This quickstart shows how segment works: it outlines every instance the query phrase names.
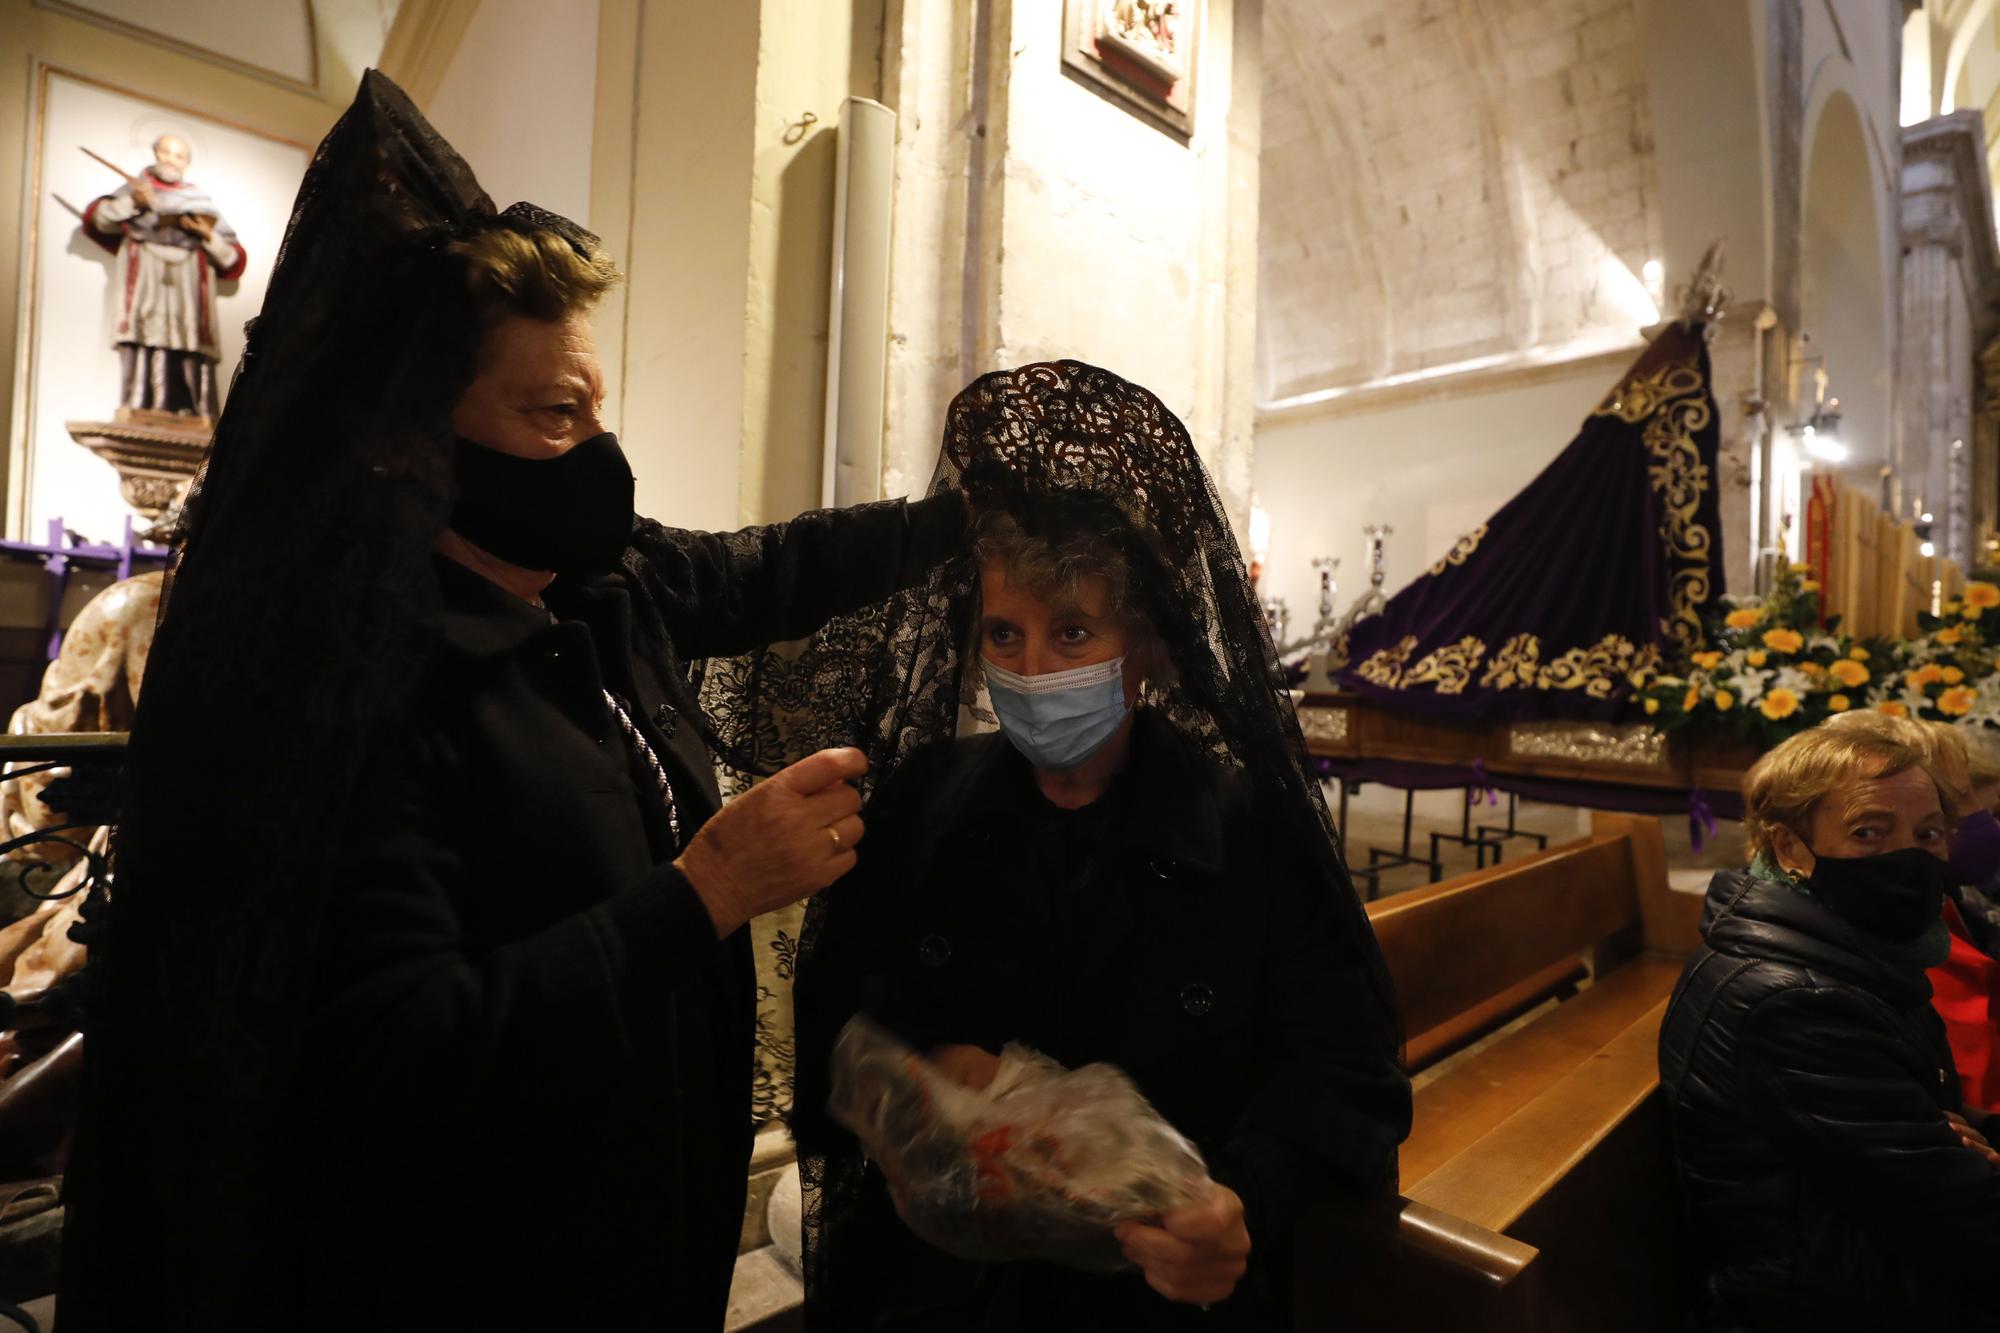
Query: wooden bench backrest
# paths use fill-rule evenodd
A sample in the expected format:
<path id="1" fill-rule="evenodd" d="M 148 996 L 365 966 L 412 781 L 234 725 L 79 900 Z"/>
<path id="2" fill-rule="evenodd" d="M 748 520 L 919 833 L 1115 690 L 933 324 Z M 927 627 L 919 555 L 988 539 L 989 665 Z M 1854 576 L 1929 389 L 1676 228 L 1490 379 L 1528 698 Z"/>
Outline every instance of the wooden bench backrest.
<path id="1" fill-rule="evenodd" d="M 1520 860 L 1372 902 L 1367 911 L 1402 1001 L 1405 1031 L 1419 1033 L 1453 1017 L 1548 966 L 1642 923 L 1630 833 L 1598 833 Z"/>

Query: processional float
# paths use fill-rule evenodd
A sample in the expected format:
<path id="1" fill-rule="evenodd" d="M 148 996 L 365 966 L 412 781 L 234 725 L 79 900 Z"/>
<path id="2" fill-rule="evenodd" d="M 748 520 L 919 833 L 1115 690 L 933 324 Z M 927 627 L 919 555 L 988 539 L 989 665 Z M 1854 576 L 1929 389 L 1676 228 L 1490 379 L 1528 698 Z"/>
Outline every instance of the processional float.
<path id="1" fill-rule="evenodd" d="M 1720 419 L 1711 384 L 1708 337 L 1726 302 L 1712 253 L 1688 291 L 1682 316 L 1660 331 L 1593 410 L 1573 440 L 1534 480 L 1394 597 L 1382 599 L 1380 550 L 1387 528 L 1369 530 L 1373 586 L 1346 614 L 1334 617 L 1324 595 L 1298 715 L 1323 776 L 1339 783 L 1343 825 L 1349 790 L 1370 781 L 1412 792 L 1456 787 L 1467 791 L 1468 813 L 1457 840 L 1472 845 L 1482 864 L 1514 830 L 1513 797 L 1640 813 L 1691 813 L 1698 823 L 1739 811 L 1736 790 L 1746 756 L 1738 746 L 1703 750 L 1644 722 L 1618 721 L 1663 668 L 1703 648 L 1704 623 L 1725 592 L 1716 477 Z M 1372 890 L 1382 871 L 1421 864 L 1440 876 L 1436 834 L 1427 857 L 1412 852 L 1409 796 L 1401 852 L 1373 851 L 1352 869 Z M 1507 825 L 1473 830 L 1469 810 L 1505 791 L 1510 799 Z"/>

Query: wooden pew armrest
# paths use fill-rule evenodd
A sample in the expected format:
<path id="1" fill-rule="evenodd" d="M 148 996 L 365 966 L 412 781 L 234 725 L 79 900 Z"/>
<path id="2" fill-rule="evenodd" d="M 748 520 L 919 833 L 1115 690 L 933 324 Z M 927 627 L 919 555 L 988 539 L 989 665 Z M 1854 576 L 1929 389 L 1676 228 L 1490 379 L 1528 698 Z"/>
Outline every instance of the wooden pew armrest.
<path id="1" fill-rule="evenodd" d="M 1302 1330 L 1346 1328 L 1475 1328 L 1503 1333 L 1533 1328 L 1536 1248 L 1408 1198 L 1400 1197 L 1322 1205 L 1302 1219 L 1297 1230 L 1294 1276 L 1295 1328 Z"/>

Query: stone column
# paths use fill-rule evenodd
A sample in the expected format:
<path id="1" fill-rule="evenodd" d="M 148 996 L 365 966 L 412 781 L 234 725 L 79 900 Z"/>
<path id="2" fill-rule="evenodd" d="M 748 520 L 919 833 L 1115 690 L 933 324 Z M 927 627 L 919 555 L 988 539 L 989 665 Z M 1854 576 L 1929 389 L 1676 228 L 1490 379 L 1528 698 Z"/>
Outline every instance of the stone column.
<path id="1" fill-rule="evenodd" d="M 1970 569 L 1978 556 L 1974 492 L 1974 373 L 1976 356 L 1994 334 L 1993 303 L 2000 290 L 2000 248 L 1996 242 L 1980 112 L 1962 111 L 1903 129 L 1901 323 L 1897 353 L 1896 423 L 1890 456 L 1899 515 L 1914 518 L 1913 509 L 1933 513 L 1932 538 L 1941 554 Z"/>

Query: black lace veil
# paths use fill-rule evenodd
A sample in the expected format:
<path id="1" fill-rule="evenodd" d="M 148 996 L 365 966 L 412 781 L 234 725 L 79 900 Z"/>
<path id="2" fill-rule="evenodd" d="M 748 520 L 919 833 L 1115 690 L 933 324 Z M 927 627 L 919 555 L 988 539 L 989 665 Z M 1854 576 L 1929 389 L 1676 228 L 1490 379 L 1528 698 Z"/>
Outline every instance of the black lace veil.
<path id="1" fill-rule="evenodd" d="M 143 699 L 133 728 L 113 890 L 91 908 L 85 1099 L 68 1187 L 62 1304 L 65 1330 L 147 1326 L 211 1330 L 292 1327 L 299 1215 L 311 1205 L 291 1176 L 298 1076 L 305 1062 L 307 970 L 343 831 L 374 814 L 356 783 L 362 760 L 409 706 L 433 642 L 437 592 L 430 554 L 452 505 L 450 411 L 475 371 L 479 324 L 462 266 L 444 248 L 473 227 L 547 225 L 526 214 L 498 215 L 466 165 L 390 81 L 372 70 L 310 163 L 210 452 L 186 505 Z"/>
<path id="2" fill-rule="evenodd" d="M 1370 978 L 1379 1013 L 1353 1016 L 1353 1028 L 1393 1057 L 1401 1046 L 1394 989 L 1352 883 L 1263 617 L 1223 506 L 1184 426 L 1152 393 L 1105 370 L 1062 360 L 985 375 L 950 404 L 931 494 L 962 491 L 979 507 L 1020 511 L 1028 500 L 1062 497 L 1094 510 L 1141 577 L 1135 580 L 1174 668 L 1165 683 L 1149 682 L 1142 699 L 1220 763 L 1245 772 L 1262 809 L 1281 812 L 1338 907 L 1342 945 Z M 712 665 L 704 682 L 703 703 L 722 755 L 746 774 L 764 773 L 821 745 L 855 744 L 869 752 L 876 789 L 903 758 L 964 731 L 977 693 L 965 659 L 977 602 L 977 569 L 968 553 L 887 603 L 834 623 L 803 645 Z M 807 1229 L 857 1185 L 856 1163 L 828 1157 L 801 1143 Z M 805 967 L 829 912 L 838 911 L 838 887 L 810 905 L 799 957 Z M 794 1125 L 804 1132 L 817 1108 L 801 1108 Z"/>

